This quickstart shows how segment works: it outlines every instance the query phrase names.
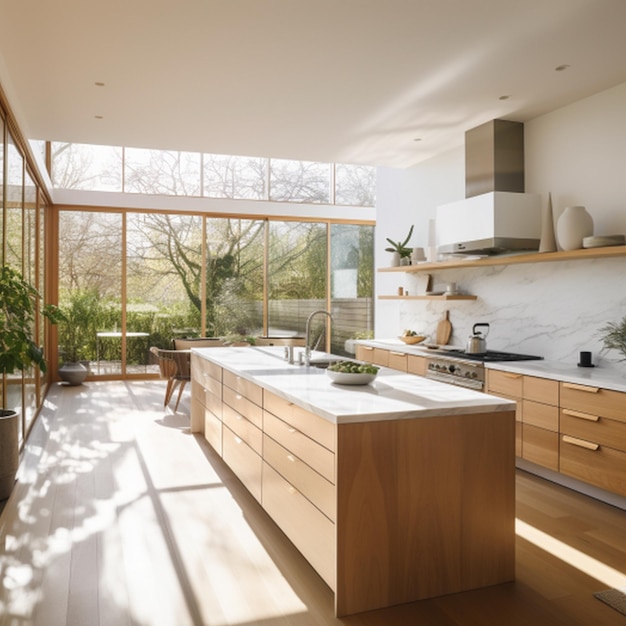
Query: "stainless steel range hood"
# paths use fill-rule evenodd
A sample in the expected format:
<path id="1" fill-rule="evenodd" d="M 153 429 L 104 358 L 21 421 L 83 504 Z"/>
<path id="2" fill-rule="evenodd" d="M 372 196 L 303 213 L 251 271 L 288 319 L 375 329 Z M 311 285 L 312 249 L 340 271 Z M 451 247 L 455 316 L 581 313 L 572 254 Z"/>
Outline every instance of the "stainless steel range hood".
<path id="1" fill-rule="evenodd" d="M 524 147 L 523 124 L 504 120 L 493 120 L 465 133 L 466 178 L 466 199 L 437 207 L 436 219 L 437 249 L 442 254 L 475 254 L 486 255 L 518 251 L 539 250 L 541 219 L 540 197 L 536 194 L 524 194 Z"/>

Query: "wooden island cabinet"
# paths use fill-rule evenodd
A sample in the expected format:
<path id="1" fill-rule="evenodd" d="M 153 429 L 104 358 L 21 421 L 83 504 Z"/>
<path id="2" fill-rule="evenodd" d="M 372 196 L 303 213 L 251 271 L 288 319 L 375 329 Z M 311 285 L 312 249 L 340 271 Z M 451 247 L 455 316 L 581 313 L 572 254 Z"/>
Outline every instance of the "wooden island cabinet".
<path id="1" fill-rule="evenodd" d="M 460 392 L 465 401 L 445 402 L 442 383 L 383 369 L 373 385 L 353 388 L 333 385 L 322 370 L 290 365 L 261 348 L 215 348 L 192 351 L 192 430 L 200 432 L 334 592 L 336 614 L 340 616 L 510 581 L 514 579 L 515 511 L 514 406 L 510 403 L 469 390 Z M 221 395 L 221 409 L 211 404 Z M 221 423 L 221 441 L 215 437 Z"/>

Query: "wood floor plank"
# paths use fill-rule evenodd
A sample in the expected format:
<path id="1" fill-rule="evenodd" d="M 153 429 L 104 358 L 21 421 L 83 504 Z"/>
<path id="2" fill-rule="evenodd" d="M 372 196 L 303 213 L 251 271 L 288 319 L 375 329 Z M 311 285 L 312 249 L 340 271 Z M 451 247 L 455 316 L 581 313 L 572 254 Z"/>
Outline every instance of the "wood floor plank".
<path id="1" fill-rule="evenodd" d="M 94 382 L 75 388 L 53 385 L 27 445 L 20 469 L 20 481 L 0 517 L 0 626 L 131 626 L 254 626 L 404 626 L 411 623 L 432 626 L 535 626 L 624 626 L 623 616 L 592 597 L 593 592 L 606 588 L 605 579 L 626 580 L 626 512 L 519 471 L 517 477 L 516 582 L 337 619 L 333 615 L 333 594 L 203 439 L 189 430 L 189 399 L 187 391 L 176 414 L 162 408 L 163 381 Z"/>

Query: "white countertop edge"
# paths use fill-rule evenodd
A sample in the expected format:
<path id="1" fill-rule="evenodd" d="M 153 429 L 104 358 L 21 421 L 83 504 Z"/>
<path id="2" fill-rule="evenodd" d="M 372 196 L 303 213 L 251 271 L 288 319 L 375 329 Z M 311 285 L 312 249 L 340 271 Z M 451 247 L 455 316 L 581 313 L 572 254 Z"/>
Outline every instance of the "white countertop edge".
<path id="1" fill-rule="evenodd" d="M 516 403 L 508 400 L 387 368 L 381 368 L 378 376 L 371 385 L 359 386 L 339 385 L 332 383 L 323 370 L 288 364 L 277 356 L 276 348 L 246 348 L 192 348 L 192 352 L 225 368 L 283 398 L 335 424 L 451 416 L 457 415 L 513 411 Z"/>

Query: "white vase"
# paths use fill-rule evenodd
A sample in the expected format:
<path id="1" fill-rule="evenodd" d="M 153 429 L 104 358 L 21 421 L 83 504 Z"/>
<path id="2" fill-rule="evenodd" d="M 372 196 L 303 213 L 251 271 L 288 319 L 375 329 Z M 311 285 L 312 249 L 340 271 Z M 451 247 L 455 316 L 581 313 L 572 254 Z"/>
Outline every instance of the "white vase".
<path id="1" fill-rule="evenodd" d="M 399 252 L 395 251 L 391 253 L 391 267 L 396 267 L 400 266 L 401 262 L 401 260 Z"/>
<path id="2" fill-rule="evenodd" d="M 557 226 L 557 239 L 560 247 L 564 250 L 573 250 L 582 248 L 582 241 L 584 237 L 593 235 L 593 219 L 584 206 L 572 206 L 566 208 L 558 219 Z"/>

